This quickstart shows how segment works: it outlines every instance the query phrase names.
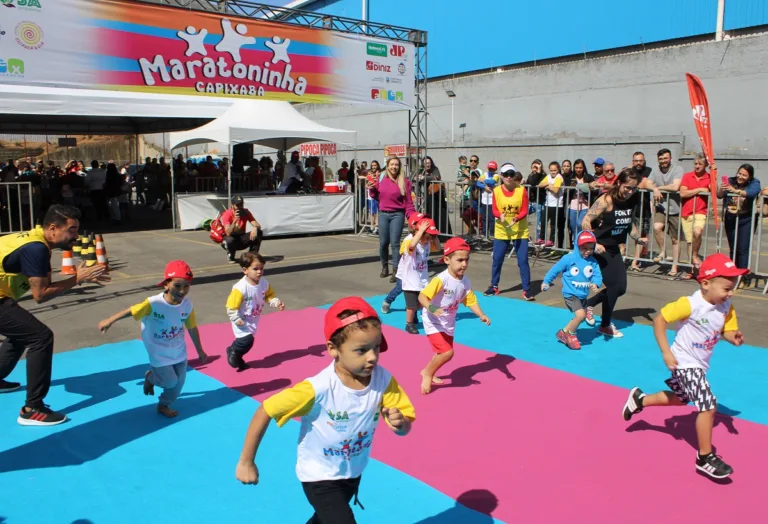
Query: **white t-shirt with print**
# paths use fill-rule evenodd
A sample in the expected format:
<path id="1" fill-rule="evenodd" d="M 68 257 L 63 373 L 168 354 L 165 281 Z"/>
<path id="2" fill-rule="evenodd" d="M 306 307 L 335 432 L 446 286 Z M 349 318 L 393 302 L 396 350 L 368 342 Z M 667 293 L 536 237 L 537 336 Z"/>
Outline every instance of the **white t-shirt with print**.
<path id="1" fill-rule="evenodd" d="M 546 190 L 546 207 L 562 207 L 563 201 L 563 195 L 562 184 L 564 180 L 562 176 L 558 174 L 554 177 L 547 175 L 547 184 L 552 185 L 558 188 L 556 194 L 552 194 L 550 191 Z"/>
<path id="2" fill-rule="evenodd" d="M 468 278 L 458 279 L 450 275 L 449 270 L 445 270 L 431 280 L 422 293 L 429 298 L 432 304 L 445 312 L 442 316 L 436 316 L 429 312 L 428 308 L 423 309 L 422 318 L 426 335 L 440 332 L 450 336 L 454 336 L 457 310 L 460 304 L 471 306 L 477 304 L 477 299 L 471 288 L 471 284 Z"/>
<path id="3" fill-rule="evenodd" d="M 430 244 L 417 243 L 412 251 L 408 249 L 404 249 L 397 270 L 396 277 L 401 280 L 402 288 L 405 291 L 421 291 L 427 285 L 429 277 L 428 268 L 428 259 L 430 251 Z M 404 247 L 413 241 L 413 234 L 406 237 L 403 241 Z"/>
<path id="4" fill-rule="evenodd" d="M 689 297 L 683 297 L 663 307 L 660 312 L 664 319 L 669 323 L 677 323 L 675 339 L 670 348 L 678 363 L 678 369 L 694 368 L 708 369 L 713 349 L 724 331 L 738 331 L 738 324 L 735 312 L 730 300 L 718 305 L 714 305 L 706 301 L 699 290 Z"/>
<path id="5" fill-rule="evenodd" d="M 256 333 L 261 314 L 266 302 L 276 308 L 279 301 L 267 280 L 262 277 L 256 286 L 249 283 L 245 276 L 233 286 L 227 301 L 226 306 L 232 322 L 232 330 L 236 338 L 242 338 Z M 239 327 L 233 319 L 234 317 L 243 321 L 243 325 Z"/>
<path id="6" fill-rule="evenodd" d="M 185 325 L 189 330 L 197 326 L 192 303 L 186 296 L 179 305 L 169 304 L 164 297 L 164 293 L 147 298 L 144 302 L 131 306 L 131 314 L 135 320 L 141 320 L 141 330 L 142 340 L 148 353 L 150 365 L 154 367 L 162 367 L 176 364 L 187 360 L 187 354 L 184 333 Z"/>

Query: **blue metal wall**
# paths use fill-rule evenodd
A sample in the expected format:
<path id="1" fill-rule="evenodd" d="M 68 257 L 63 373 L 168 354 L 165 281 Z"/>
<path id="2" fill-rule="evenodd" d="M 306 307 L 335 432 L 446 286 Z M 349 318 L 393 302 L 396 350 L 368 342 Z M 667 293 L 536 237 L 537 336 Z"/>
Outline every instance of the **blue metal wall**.
<path id="1" fill-rule="evenodd" d="M 569 0 L 493 0 L 482 4 L 465 0 L 369 0 L 369 19 L 377 22 L 428 30 L 428 74 L 433 77 L 581 53 L 693 36 L 716 32 L 717 0 L 644 0 L 640 3 L 611 0 L 587 0 L 581 3 Z M 725 30 L 768 24 L 768 0 L 726 0 Z M 320 0 L 303 8 L 356 19 L 362 17 L 362 0 Z"/>
<path id="2" fill-rule="evenodd" d="M 768 0 L 726 0 L 725 18 L 724 25 L 725 30 L 739 29 L 768 24 Z"/>

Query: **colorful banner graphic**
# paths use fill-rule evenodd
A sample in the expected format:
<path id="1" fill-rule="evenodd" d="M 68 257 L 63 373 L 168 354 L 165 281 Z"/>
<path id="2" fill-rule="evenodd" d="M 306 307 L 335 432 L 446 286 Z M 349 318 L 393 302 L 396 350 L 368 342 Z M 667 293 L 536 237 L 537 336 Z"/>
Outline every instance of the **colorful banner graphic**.
<path id="1" fill-rule="evenodd" d="M 337 155 L 337 144 L 328 142 L 312 142 L 299 145 L 300 156 L 304 157 L 315 156 L 324 157 Z"/>
<path id="2" fill-rule="evenodd" d="M 51 87 L 70 87 L 156 93 L 266 99 L 317 103 L 358 102 L 405 107 L 414 106 L 414 45 L 283 24 L 268 21 L 120 0 L 0 0 L 0 82 Z"/>
<path id="3" fill-rule="evenodd" d="M 712 195 L 710 199 L 714 216 L 716 229 L 719 229 L 719 219 L 716 194 L 718 186 L 717 183 L 717 171 L 713 154 L 710 114 L 706 92 L 702 83 L 699 78 L 692 74 L 686 73 L 690 101 L 694 121 L 704 154 L 710 167 L 710 191 Z"/>

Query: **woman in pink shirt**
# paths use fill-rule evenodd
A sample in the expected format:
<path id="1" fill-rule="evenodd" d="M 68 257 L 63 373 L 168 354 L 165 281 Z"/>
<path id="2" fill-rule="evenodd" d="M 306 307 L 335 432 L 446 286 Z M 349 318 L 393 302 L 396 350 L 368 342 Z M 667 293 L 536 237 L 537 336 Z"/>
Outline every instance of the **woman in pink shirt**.
<path id="1" fill-rule="evenodd" d="M 378 182 L 369 180 L 366 185 L 370 191 L 371 196 L 379 202 L 379 229 L 380 247 L 379 254 L 382 265 L 381 278 L 389 277 L 388 252 L 391 245 L 392 275 L 389 282 L 395 283 L 399 257 L 399 244 L 405 221 L 405 217 L 416 211 L 411 198 L 412 190 L 411 182 L 407 180 L 402 172 L 400 159 L 395 156 L 389 156 L 386 162 L 385 176 Z"/>

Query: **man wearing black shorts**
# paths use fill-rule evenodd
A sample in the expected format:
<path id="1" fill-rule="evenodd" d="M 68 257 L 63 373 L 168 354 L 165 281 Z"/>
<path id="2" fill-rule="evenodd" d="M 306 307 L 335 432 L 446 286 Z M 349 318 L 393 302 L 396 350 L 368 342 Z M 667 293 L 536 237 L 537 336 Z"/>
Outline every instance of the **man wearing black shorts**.
<path id="1" fill-rule="evenodd" d="M 43 221 L 43 225 L 24 233 L 10 234 L 0 238 L 0 334 L 6 338 L 0 347 L 0 393 L 10 392 L 19 388 L 21 384 L 4 380 L 12 372 L 25 350 L 27 351 L 27 398 L 17 420 L 20 425 L 48 426 L 63 423 L 67 416 L 51 410 L 43 403 L 50 387 L 54 341 L 53 332 L 30 313 L 18 305 L 17 300 L 30 290 L 36 303 L 42 303 L 84 282 L 98 283 L 109 280 L 102 266 L 85 267 L 85 262 L 77 267 L 75 276 L 55 282 L 51 282 L 51 250 L 55 248 L 70 250 L 77 240 L 80 214 L 78 209 L 62 205 L 53 205 L 48 210 Z"/>

